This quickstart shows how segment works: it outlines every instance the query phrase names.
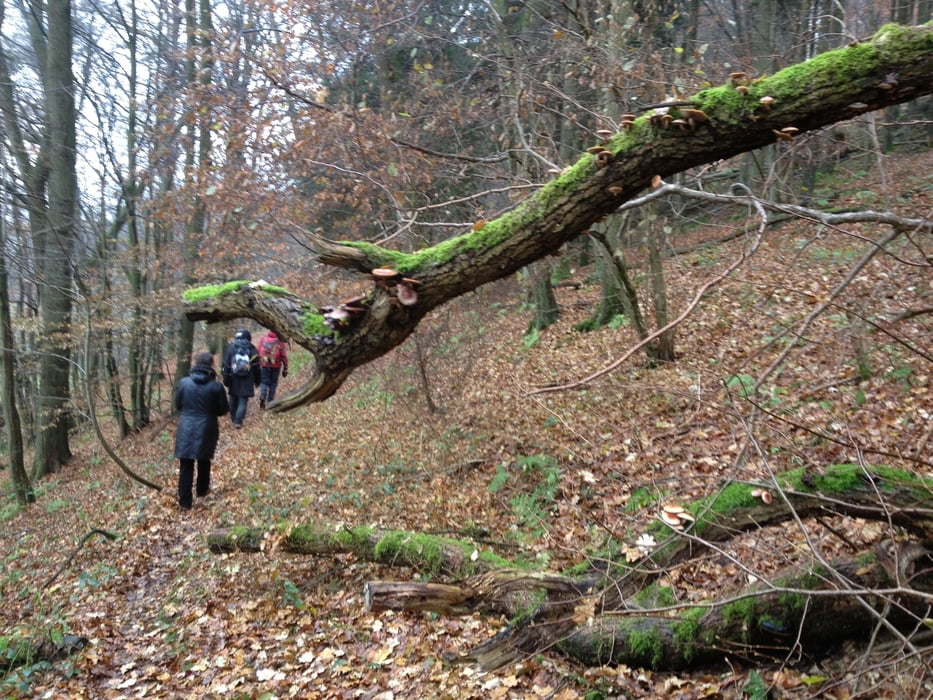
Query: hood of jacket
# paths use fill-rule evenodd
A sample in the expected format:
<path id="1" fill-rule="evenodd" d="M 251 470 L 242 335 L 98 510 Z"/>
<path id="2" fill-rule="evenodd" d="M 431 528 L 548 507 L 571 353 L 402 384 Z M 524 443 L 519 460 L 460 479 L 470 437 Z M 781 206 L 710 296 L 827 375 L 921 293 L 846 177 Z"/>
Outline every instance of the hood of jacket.
<path id="1" fill-rule="evenodd" d="M 216 373 L 213 368 L 200 365 L 196 365 L 191 370 L 189 375 L 195 383 L 202 384 L 215 380 L 216 376 Z"/>

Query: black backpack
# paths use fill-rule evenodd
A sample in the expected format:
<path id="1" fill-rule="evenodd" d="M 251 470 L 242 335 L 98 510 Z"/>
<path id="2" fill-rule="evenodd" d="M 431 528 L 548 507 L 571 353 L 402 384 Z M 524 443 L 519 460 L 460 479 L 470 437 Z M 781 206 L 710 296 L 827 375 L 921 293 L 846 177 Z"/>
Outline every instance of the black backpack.
<path id="1" fill-rule="evenodd" d="M 251 348 L 246 344 L 238 341 L 234 346 L 231 362 L 231 373 L 236 376 L 244 377 L 249 375 L 251 370 L 251 363 L 250 352 Z"/>

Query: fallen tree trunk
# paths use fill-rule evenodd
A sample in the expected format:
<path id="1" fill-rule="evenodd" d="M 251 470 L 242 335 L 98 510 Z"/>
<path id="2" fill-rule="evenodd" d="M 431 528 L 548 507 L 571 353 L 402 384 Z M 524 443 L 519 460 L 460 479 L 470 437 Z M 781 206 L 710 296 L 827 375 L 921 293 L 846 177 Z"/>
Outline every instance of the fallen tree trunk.
<path id="1" fill-rule="evenodd" d="M 891 593 L 892 583 L 884 566 L 877 561 L 856 558 L 832 563 L 833 575 L 826 577 L 808 569 L 776 577 L 769 587 L 752 587 L 736 597 L 660 614 L 635 610 L 618 610 L 596 617 L 593 625 L 580 627 L 564 638 L 553 640 L 556 650 L 587 665 L 621 664 L 668 670 L 718 666 L 730 659 L 756 664 L 820 659 L 846 641 L 867 640 L 886 614 L 886 622 L 910 635 L 931 605 L 929 596 Z M 846 580 L 849 586 L 843 589 L 831 587 L 836 576 Z M 883 612 L 886 602 L 896 602 L 887 613 Z"/>
<path id="2" fill-rule="evenodd" d="M 302 525 L 286 524 L 271 528 L 245 527 L 218 528 L 207 535 L 207 546 L 213 553 L 247 552 L 276 552 L 328 556 L 343 554 L 352 554 L 363 560 L 392 566 L 409 566 L 426 573 L 462 579 L 485 571 L 512 566 L 509 562 L 489 551 L 481 551 L 471 543 L 438 536 L 368 527 L 344 528 L 312 523 Z"/>
<path id="3" fill-rule="evenodd" d="M 682 509 L 687 517 L 674 529 L 659 518 L 648 527 L 649 533 L 671 536 L 640 561 L 628 563 L 619 552 L 600 552 L 592 561 L 610 562 L 572 575 L 517 569 L 506 560 L 471 543 L 421 534 L 365 528 L 336 529 L 319 525 L 218 529 L 207 537 L 212 552 L 275 551 L 321 555 L 351 554 L 380 564 L 398 564 L 454 579 L 451 583 L 371 581 L 364 588 L 366 606 L 370 611 L 399 610 L 455 615 L 474 613 L 507 615 L 510 625 L 481 646 L 449 660 L 476 663 L 488 671 L 549 649 L 588 664 L 620 663 L 669 670 L 716 664 L 732 658 L 758 662 L 804 656 L 818 658 L 847 639 L 863 639 L 880 627 L 902 637 L 904 645 L 927 624 L 933 604 L 933 482 L 901 470 L 840 464 L 818 472 L 796 470 L 782 475 L 771 485 L 732 482 L 715 495 Z M 869 551 L 830 563 L 813 558 L 746 589 L 697 603 L 677 604 L 673 593 L 667 605 L 659 605 L 660 593 L 651 589 L 660 573 L 752 528 L 772 526 L 791 519 L 848 516 L 888 523 L 895 527 Z"/>

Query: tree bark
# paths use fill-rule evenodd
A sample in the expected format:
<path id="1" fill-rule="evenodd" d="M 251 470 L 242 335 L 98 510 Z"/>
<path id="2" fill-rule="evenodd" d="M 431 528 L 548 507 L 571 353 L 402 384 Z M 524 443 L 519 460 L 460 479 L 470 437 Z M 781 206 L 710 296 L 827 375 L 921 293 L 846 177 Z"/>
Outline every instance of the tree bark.
<path id="1" fill-rule="evenodd" d="M 69 330 L 72 314 L 72 268 L 76 235 L 75 216 L 77 209 L 76 140 L 76 116 L 72 67 L 73 32 L 71 0 L 49 0 L 46 11 L 48 39 L 45 48 L 44 92 L 48 135 L 48 228 L 34 232 L 44 282 L 40 294 L 40 313 L 43 350 L 39 362 L 38 428 L 35 445 L 35 475 L 40 476 L 56 472 L 71 459 L 69 431 L 71 427 L 70 396 L 70 374 L 72 346 Z"/>
<path id="2" fill-rule="evenodd" d="M 363 310 L 337 331 L 325 327 L 323 311 L 277 290 L 270 295 L 261 286 L 233 285 L 213 295 L 188 295 L 185 306 L 188 319 L 218 321 L 246 317 L 282 333 L 315 355 L 314 375 L 305 386 L 268 406 L 273 411 L 287 410 L 330 397 L 354 369 L 390 351 L 406 339 L 425 315 L 436 307 L 483 284 L 505 277 L 556 250 L 651 185 L 652 180 L 774 143 L 789 137 L 782 129 L 792 127 L 802 133 L 933 92 L 933 26 L 903 27 L 888 25 L 869 40 L 832 51 L 752 83 L 744 97 L 731 84 L 702 91 L 686 101 L 707 115 L 705 123 L 665 129 L 643 114 L 631 128 L 605 141 L 602 154 L 584 154 L 572 167 L 504 215 L 471 232 L 410 255 L 363 243 L 329 242 L 318 233 L 310 235 L 322 263 L 366 273 L 386 265 L 417 281 L 417 302 L 404 306 L 395 296 L 396 286 L 375 283 L 371 292 L 356 306 Z M 769 105 L 760 102 L 765 96 L 774 100 Z M 669 111 L 676 116 L 679 106 L 674 104 Z"/>
<path id="3" fill-rule="evenodd" d="M 16 344 L 13 333 L 12 318 L 8 287 L 6 222 L 0 221 L 0 348 L 0 402 L 3 418 L 11 480 L 18 503 L 24 505 L 36 501 L 34 489 L 25 467 L 25 452 L 20 413 L 16 393 Z"/>

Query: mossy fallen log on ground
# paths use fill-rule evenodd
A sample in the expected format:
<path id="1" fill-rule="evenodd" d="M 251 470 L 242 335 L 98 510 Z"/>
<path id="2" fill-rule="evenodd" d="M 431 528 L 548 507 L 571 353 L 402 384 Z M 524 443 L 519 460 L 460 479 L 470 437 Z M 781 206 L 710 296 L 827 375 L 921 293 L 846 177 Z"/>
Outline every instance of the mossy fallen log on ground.
<path id="1" fill-rule="evenodd" d="M 662 544 L 638 562 L 627 562 L 620 552 L 601 552 L 569 574 L 532 571 L 467 541 L 401 531 L 290 524 L 268 528 L 223 528 L 208 535 L 208 545 L 213 552 L 277 551 L 325 556 L 351 553 L 370 562 L 408 567 L 428 576 L 449 578 L 445 583 L 373 581 L 365 586 L 366 605 L 373 612 L 389 609 L 457 615 L 475 612 L 506 615 L 511 623 L 488 641 L 450 661 L 476 663 L 489 670 L 541 652 L 553 651 L 587 664 L 626 664 L 668 670 L 723 664 L 729 658 L 757 663 L 795 657 L 821 657 L 846 640 L 861 639 L 879 630 L 900 637 L 904 645 L 928 624 L 933 597 L 933 480 L 902 470 L 876 466 L 835 465 L 819 470 L 796 470 L 777 476 L 772 483 L 730 482 L 712 496 L 678 508 L 685 518 L 676 529 L 659 519 L 648 527 Z M 850 517 L 884 522 L 887 531 L 869 550 L 829 563 L 816 554 L 766 580 L 695 603 L 679 605 L 673 591 L 664 596 L 656 581 L 661 574 L 748 531 L 808 519 L 820 528 L 830 517 Z"/>
<path id="2" fill-rule="evenodd" d="M 338 527 L 316 523 L 282 524 L 269 528 L 247 527 L 236 526 L 216 529 L 207 535 L 207 546 L 213 553 L 279 551 L 287 553 L 326 556 L 353 554 L 364 560 L 388 565 L 409 566 L 429 575 L 463 578 L 494 569 L 515 566 L 510 562 L 469 542 L 427 534 L 362 527 Z"/>

